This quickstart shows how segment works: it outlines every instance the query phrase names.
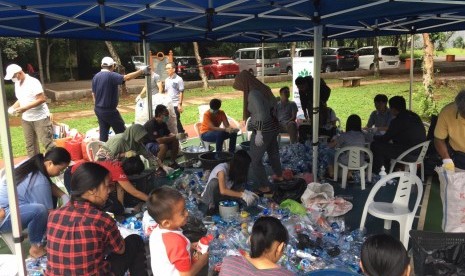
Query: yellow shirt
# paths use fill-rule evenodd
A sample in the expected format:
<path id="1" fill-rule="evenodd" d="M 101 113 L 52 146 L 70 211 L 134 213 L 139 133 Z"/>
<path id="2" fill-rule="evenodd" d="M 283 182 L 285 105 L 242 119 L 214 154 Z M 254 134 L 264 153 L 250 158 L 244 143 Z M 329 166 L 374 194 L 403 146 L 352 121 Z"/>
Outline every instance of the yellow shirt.
<path id="1" fill-rule="evenodd" d="M 435 138 L 442 139 L 449 138 L 449 143 L 454 150 L 462 152 L 465 152 L 465 119 L 458 113 L 457 108 L 455 103 L 450 103 L 443 108 L 440 113 L 438 119 L 437 124 L 435 128 L 434 133 Z"/>

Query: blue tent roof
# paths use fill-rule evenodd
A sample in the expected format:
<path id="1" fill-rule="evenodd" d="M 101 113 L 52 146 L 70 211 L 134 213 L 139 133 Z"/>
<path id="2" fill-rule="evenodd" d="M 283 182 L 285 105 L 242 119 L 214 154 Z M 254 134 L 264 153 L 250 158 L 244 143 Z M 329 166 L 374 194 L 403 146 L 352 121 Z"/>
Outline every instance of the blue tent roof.
<path id="1" fill-rule="evenodd" d="M 10 0 L 0 2 L 0 36 L 43 37 L 104 40 L 140 41 L 144 38 L 148 41 L 158 42 L 195 41 L 213 40 L 217 41 L 254 42 L 263 41 L 303 41 L 312 39 L 313 26 L 318 23 L 324 26 L 323 36 L 333 38 L 354 37 L 399 34 L 412 32 L 431 32 L 464 29 L 465 11 L 465 0 L 321 0 L 317 1 L 303 0 L 214 0 L 189 0 L 144 1 L 140 0 L 123 1 L 119 0 L 76 1 L 64 0 Z"/>

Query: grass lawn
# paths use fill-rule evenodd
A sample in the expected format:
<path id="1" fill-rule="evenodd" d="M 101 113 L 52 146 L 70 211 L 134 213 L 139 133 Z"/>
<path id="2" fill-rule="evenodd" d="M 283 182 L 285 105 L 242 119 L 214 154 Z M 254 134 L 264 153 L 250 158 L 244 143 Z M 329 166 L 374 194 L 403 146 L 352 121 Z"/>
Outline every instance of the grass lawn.
<path id="1" fill-rule="evenodd" d="M 344 130 L 345 122 L 348 116 L 352 114 L 358 114 L 362 119 L 362 124 L 365 125 L 368 119 L 370 113 L 374 110 L 373 99 L 376 94 L 383 93 L 390 97 L 396 95 L 400 95 L 408 99 L 409 95 L 409 82 L 402 83 L 391 83 L 369 84 L 358 87 L 337 87 L 333 88 L 328 105 L 335 110 L 337 116 L 341 121 L 341 125 Z M 439 109 L 453 100 L 456 94 L 461 88 L 465 87 L 465 81 L 454 81 L 445 86 L 435 88 L 435 99 Z M 92 101 L 89 99 L 79 101 L 67 102 L 66 105 L 53 103 L 49 105 L 53 113 L 64 112 L 70 112 L 78 110 L 92 109 Z M 189 90 L 186 94 L 186 99 L 193 98 L 204 97 L 208 100 L 214 97 L 221 98 L 222 95 L 234 92 L 231 87 L 218 87 L 206 92 L 201 89 L 195 89 Z M 98 126 L 96 116 L 90 116 L 77 119 L 70 119 L 61 121 L 76 129 L 83 133 L 90 129 Z M 26 155 L 25 145 L 22 130 L 18 127 L 10 127 L 11 132 L 14 157 Z M 222 109 L 230 116 L 239 120 L 242 116 L 242 98 L 232 99 L 223 101 Z M 186 106 L 182 118 L 183 124 L 190 125 L 198 121 L 198 111 L 197 106 Z M 134 118 L 134 112 L 121 114 L 126 122 L 133 122 Z M 278 88 L 284 86 L 291 86 L 291 82 L 283 82 L 268 84 L 273 88 Z M 412 105 L 415 112 L 419 113 L 419 103 L 417 97 L 414 96 Z M 135 98 L 131 96 L 122 99 L 121 104 L 132 104 Z M 414 83 L 414 91 L 421 91 L 421 83 Z"/>

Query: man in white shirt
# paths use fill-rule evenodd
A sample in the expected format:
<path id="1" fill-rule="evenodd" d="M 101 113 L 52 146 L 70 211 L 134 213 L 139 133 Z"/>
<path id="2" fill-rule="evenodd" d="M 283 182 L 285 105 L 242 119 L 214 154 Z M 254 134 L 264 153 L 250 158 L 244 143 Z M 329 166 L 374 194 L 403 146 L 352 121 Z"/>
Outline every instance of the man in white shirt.
<path id="1" fill-rule="evenodd" d="M 184 83 L 182 78 L 175 73 L 175 64 L 172 62 L 166 64 L 165 68 L 166 72 L 167 70 L 168 76 L 165 81 L 165 92 L 171 97 L 174 107 L 177 119 L 177 123 L 178 133 L 185 133 L 185 131 L 180 120 L 180 115 L 183 111 L 182 102 L 183 104 L 183 99 Z"/>
<path id="2" fill-rule="evenodd" d="M 22 126 L 26 144 L 27 155 L 30 157 L 40 153 L 39 142 L 48 150 L 56 146 L 53 140 L 53 132 L 49 109 L 46 103 L 46 98 L 40 81 L 23 72 L 22 68 L 16 64 L 12 64 L 7 67 L 6 71 L 5 80 L 12 80 L 15 87 L 15 95 L 17 100 L 8 110 L 9 114 L 16 115 L 22 114 Z"/>

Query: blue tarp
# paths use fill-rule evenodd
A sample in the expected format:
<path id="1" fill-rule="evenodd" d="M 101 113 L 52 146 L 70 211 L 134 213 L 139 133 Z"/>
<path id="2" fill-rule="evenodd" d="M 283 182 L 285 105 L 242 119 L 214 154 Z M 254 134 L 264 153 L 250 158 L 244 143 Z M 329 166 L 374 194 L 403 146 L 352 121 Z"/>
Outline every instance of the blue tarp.
<path id="1" fill-rule="evenodd" d="M 203 41 L 265 42 L 286 41 L 307 41 L 312 39 L 314 24 L 323 26 L 323 37 L 336 38 L 402 34 L 413 32 L 432 32 L 464 29 L 465 11 L 465 1 L 459 0 L 316 0 L 235 0 L 189 0 L 146 1 L 138 0 L 123 1 L 119 0 L 73 0 L 11 0 L 0 2 L 0 36 L 45 37 L 102 40 L 139 41 L 143 38 L 150 42 Z"/>

